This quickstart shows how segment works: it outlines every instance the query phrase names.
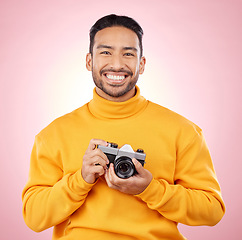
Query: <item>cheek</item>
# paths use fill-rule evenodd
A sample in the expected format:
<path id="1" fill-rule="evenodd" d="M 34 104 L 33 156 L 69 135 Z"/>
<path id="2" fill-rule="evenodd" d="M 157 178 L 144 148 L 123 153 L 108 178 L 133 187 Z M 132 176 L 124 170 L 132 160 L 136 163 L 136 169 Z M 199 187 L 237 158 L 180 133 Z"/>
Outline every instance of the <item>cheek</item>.
<path id="1" fill-rule="evenodd" d="M 98 61 L 93 61 L 92 66 L 92 71 L 96 73 L 100 71 L 100 67 L 99 66 Z"/>
<path id="2" fill-rule="evenodd" d="M 101 60 L 97 59 L 94 61 L 93 62 L 93 66 L 92 64 L 93 71 L 99 72 L 108 64 L 106 62 L 100 59 Z"/>
<path id="3" fill-rule="evenodd" d="M 138 64 L 134 64 L 132 67 L 133 72 L 135 75 L 139 74 L 140 70 L 140 65 Z"/>

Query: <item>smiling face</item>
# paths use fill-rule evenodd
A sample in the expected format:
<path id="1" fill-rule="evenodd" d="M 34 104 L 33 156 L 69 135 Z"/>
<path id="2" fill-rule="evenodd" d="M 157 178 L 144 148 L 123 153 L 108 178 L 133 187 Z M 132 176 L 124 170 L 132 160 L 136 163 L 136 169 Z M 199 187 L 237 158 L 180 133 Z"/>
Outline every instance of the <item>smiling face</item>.
<path id="1" fill-rule="evenodd" d="M 139 75 L 143 73 L 145 65 L 145 58 L 140 56 L 139 40 L 135 32 L 127 28 L 119 26 L 109 27 L 101 30 L 95 35 L 93 50 L 93 54 L 87 53 L 86 64 L 87 69 L 92 72 L 93 79 L 96 86 L 96 90 L 99 96 L 112 101 L 125 101 L 134 96 L 135 94 L 135 86 L 138 79 Z"/>

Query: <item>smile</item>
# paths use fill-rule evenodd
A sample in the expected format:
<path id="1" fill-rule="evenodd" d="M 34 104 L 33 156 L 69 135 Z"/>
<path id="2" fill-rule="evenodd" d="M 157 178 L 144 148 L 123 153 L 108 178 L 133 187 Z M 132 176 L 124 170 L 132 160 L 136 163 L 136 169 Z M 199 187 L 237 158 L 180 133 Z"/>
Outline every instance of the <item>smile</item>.
<path id="1" fill-rule="evenodd" d="M 118 72 L 110 71 L 106 71 L 108 72 L 104 72 L 103 75 L 104 75 L 106 79 L 106 83 L 110 85 L 111 86 L 115 86 L 115 87 L 124 85 L 126 82 L 127 77 L 131 75 L 127 72 L 121 72 L 123 71 Z"/>
<path id="2" fill-rule="evenodd" d="M 124 80 L 125 78 L 125 76 L 123 75 L 116 75 L 106 74 L 106 77 L 111 80 Z"/>

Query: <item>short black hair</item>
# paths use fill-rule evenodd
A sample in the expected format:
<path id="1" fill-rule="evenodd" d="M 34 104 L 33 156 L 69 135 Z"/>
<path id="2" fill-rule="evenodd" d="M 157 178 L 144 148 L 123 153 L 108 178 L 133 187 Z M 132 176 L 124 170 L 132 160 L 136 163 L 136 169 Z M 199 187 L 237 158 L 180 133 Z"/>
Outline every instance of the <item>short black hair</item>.
<path id="1" fill-rule="evenodd" d="M 142 58 L 143 52 L 142 40 L 143 34 L 143 30 L 139 24 L 133 19 L 129 17 L 125 16 L 119 16 L 114 14 L 110 14 L 99 19 L 91 28 L 89 33 L 90 37 L 90 42 L 89 51 L 91 54 L 93 53 L 94 39 L 97 32 L 108 27 L 119 26 L 121 26 L 129 29 L 136 33 L 137 37 L 138 35 L 140 49 L 141 53 L 140 55 Z"/>

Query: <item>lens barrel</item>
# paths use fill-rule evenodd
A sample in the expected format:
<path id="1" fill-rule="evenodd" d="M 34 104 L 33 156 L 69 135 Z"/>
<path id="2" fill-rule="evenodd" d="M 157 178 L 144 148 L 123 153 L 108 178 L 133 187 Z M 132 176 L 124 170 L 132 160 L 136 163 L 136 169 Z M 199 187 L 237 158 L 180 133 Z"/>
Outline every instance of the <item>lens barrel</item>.
<path id="1" fill-rule="evenodd" d="M 124 178 L 128 178 L 134 175 L 135 171 L 135 167 L 130 157 L 122 156 L 120 157 L 114 161 L 114 169 L 117 176 L 124 179 Z"/>

